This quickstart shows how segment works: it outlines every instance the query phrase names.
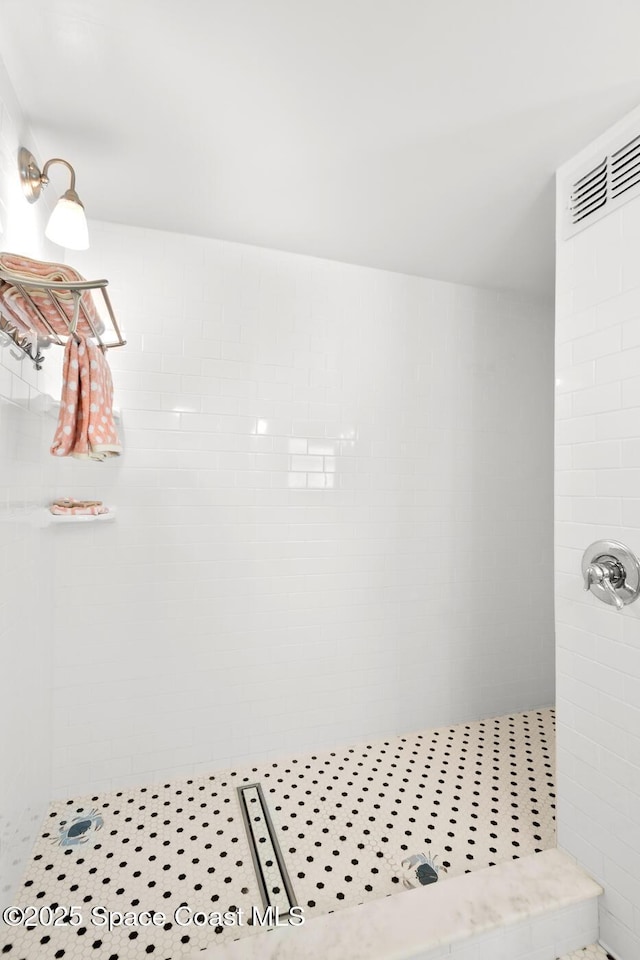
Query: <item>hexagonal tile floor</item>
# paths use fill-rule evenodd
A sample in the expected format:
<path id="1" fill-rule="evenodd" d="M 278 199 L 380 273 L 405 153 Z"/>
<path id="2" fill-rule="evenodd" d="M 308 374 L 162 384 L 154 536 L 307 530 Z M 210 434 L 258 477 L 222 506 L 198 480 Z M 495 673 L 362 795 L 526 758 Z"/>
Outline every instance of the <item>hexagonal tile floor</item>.
<path id="1" fill-rule="evenodd" d="M 180 781 L 53 803 L 16 900 L 18 926 L 0 926 L 0 953 L 19 960 L 87 960 L 123 960 L 150 955 L 159 960 L 177 960 L 213 943 L 255 933 L 264 910 L 236 790 L 241 784 L 261 782 L 296 900 L 307 918 L 536 852 L 555 845 L 554 711 L 540 710 L 414 733 Z M 583 953 L 578 960 L 602 960 Z"/>
<path id="2" fill-rule="evenodd" d="M 614 960 L 599 944 L 593 944 L 563 956 L 558 960 Z"/>

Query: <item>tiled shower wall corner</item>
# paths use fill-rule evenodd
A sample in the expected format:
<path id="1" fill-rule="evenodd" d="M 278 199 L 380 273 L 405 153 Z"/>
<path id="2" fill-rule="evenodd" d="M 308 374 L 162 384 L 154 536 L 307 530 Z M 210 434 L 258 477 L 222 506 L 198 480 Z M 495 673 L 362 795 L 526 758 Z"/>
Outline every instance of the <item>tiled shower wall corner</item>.
<path id="1" fill-rule="evenodd" d="M 52 608 L 48 554 L 36 525 L 38 512 L 46 498 L 50 473 L 47 438 L 41 411 L 42 392 L 59 392 L 59 373 L 50 370 L 37 373 L 30 362 L 13 359 L 6 344 L 0 343 L 0 838 L 0 901 L 3 905 L 24 865 L 50 795 L 51 748 Z M 24 200 L 17 175 L 17 150 L 22 141 L 35 148 L 0 61 L 0 247 L 36 256 L 58 256 L 42 238 L 48 210 L 46 201 L 33 208 Z"/>
<path id="2" fill-rule="evenodd" d="M 640 954 L 640 829 L 637 816 L 640 802 L 640 602 L 626 607 L 621 614 L 583 591 L 581 560 L 584 550 L 597 539 L 618 539 L 640 554 L 640 199 L 635 199 L 569 240 L 558 237 L 557 283 L 556 514 L 556 565 L 557 573 L 559 842 L 606 888 L 601 907 L 601 941 L 621 960 L 632 960 Z M 604 147 L 608 134 L 567 166 L 587 160 Z M 557 202 L 560 213 L 567 201 L 560 188 Z M 640 127 L 640 111 L 636 112 L 636 128 Z"/>
<path id="3" fill-rule="evenodd" d="M 224 242 L 93 222 L 91 251 L 71 259 L 85 275 L 106 276 L 129 343 L 109 354 L 125 430 L 125 456 L 104 466 L 62 462 L 60 493 L 96 496 L 118 506 L 118 522 L 100 527 L 56 528 L 56 626 L 54 716 L 54 782 L 56 795 L 95 790 L 374 736 L 550 703 L 553 696 L 551 533 L 552 316 L 549 308 L 496 293 Z"/>

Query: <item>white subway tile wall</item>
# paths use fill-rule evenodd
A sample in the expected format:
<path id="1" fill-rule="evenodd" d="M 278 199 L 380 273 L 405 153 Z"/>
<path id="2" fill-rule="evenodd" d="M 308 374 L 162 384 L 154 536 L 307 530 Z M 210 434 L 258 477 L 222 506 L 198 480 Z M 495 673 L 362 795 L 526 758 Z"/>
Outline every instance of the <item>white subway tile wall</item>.
<path id="1" fill-rule="evenodd" d="M 59 391 L 59 373 L 50 370 L 37 373 L 29 360 L 14 359 L 7 344 L 0 338 L 0 789 L 0 904 L 5 906 L 15 882 L 21 874 L 50 795 L 51 748 L 52 620 L 52 596 L 49 588 L 50 568 L 47 546 L 40 539 L 37 521 L 51 472 L 47 460 L 49 425 L 43 425 L 43 392 Z M 22 140 L 35 149 L 0 61 L 0 247 L 35 256 L 64 256 L 44 242 L 43 230 L 50 211 L 45 200 L 31 208 L 22 194 L 17 173 L 17 151 Z"/>
<path id="2" fill-rule="evenodd" d="M 110 355 L 127 446 L 123 460 L 102 464 L 54 461 L 48 453 L 55 422 L 42 412 L 60 390 L 61 350 L 50 348 L 42 373 L 0 348 L 0 638 L 4 666 L 0 674 L 0 894 L 7 900 L 49 797 L 189 772 L 350 740 L 545 704 L 553 700 L 552 627 L 549 581 L 551 498 L 550 401 L 552 327 L 550 309 L 500 294 L 203 239 L 92 223 L 92 251 L 71 258 L 88 276 L 107 275 L 130 345 Z M 4 72 L 0 74 L 0 245 L 5 249 L 56 260 L 63 255 L 42 239 L 48 200 L 26 205 L 17 180 L 16 153 L 21 141 L 38 152 Z M 87 493 L 119 507 L 117 524 L 40 528 L 45 505 L 55 495 Z"/>
<path id="3" fill-rule="evenodd" d="M 558 724 L 559 841 L 606 889 L 601 908 L 601 941 L 621 960 L 632 960 L 640 954 L 640 611 L 640 603 L 626 607 L 622 615 L 584 592 L 580 568 L 583 551 L 596 539 L 620 539 L 640 555 L 640 352 L 637 347 L 640 324 L 640 200 L 636 199 L 567 241 L 558 238 L 557 272 L 556 541 L 556 581 Z M 559 208 L 565 200 L 559 190 Z"/>
<path id="4" fill-rule="evenodd" d="M 125 455 L 107 464 L 59 462 L 59 494 L 96 496 L 118 507 L 117 523 L 50 529 L 56 545 L 55 593 L 54 792 L 59 796 L 198 771 L 378 735 L 548 704 L 553 700 L 552 547 L 552 318 L 550 308 L 506 295 L 213 240 L 93 222 L 91 251 L 71 257 L 84 276 L 106 276 L 129 344 L 108 354 L 124 428 Z"/>

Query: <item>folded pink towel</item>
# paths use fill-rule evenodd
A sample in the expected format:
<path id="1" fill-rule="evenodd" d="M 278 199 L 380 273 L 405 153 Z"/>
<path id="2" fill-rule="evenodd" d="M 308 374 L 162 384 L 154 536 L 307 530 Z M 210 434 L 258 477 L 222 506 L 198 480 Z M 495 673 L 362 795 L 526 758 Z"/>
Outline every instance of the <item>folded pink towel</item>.
<path id="1" fill-rule="evenodd" d="M 103 505 L 81 506 L 61 506 L 55 503 L 50 506 L 50 512 L 54 515 L 78 515 L 97 516 L 105 514 L 109 512 L 108 508 Z"/>
<path id="2" fill-rule="evenodd" d="M 71 455 L 77 458 L 102 460 L 121 454 L 122 450 L 114 420 L 112 408 L 113 389 L 110 369 L 102 352 L 93 341 L 77 340 L 73 337 L 69 337 L 64 351 L 62 396 L 58 422 L 51 450 L 52 455 L 63 457 Z"/>
<path id="3" fill-rule="evenodd" d="M 70 282 L 83 280 L 82 276 L 70 266 L 37 260 L 5 252 L 0 254 L 0 267 L 16 276 L 23 284 L 26 291 L 58 336 L 66 336 L 70 333 L 65 317 L 72 321 L 74 313 L 74 297 L 67 291 L 46 292 L 29 286 L 29 278 L 54 282 Z M 9 315 L 27 330 L 34 329 L 43 338 L 52 336 L 26 297 L 8 281 L 0 280 L 0 311 Z M 90 290 L 81 294 L 81 302 L 96 333 L 104 333 L 104 325 L 98 313 Z M 77 329 L 79 336 L 89 337 L 93 335 L 90 325 L 80 312 Z"/>

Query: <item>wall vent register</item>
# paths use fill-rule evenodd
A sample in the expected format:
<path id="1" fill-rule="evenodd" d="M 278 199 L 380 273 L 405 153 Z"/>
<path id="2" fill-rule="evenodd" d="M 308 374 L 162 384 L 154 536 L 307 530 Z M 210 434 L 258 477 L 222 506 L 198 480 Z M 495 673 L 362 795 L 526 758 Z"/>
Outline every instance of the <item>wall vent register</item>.
<path id="1" fill-rule="evenodd" d="M 564 191 L 567 198 L 565 210 L 563 235 L 566 239 L 605 216 L 640 194 L 640 132 L 627 131 L 625 135 L 617 137 L 608 150 L 590 160 L 567 178 Z"/>

